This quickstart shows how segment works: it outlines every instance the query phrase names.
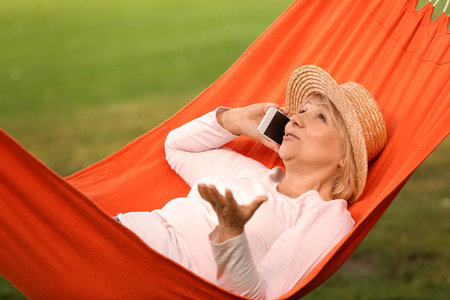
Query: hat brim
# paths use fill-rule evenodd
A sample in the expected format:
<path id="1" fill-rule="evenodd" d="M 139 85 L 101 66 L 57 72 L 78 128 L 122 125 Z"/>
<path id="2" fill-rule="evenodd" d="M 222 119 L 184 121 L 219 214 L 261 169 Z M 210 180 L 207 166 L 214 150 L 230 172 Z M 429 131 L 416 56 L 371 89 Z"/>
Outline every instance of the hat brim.
<path id="1" fill-rule="evenodd" d="M 286 93 L 286 104 L 291 113 L 297 113 L 303 106 L 305 101 L 313 94 L 320 94 L 330 100 L 339 112 L 343 119 L 351 142 L 352 151 L 356 169 L 357 190 L 353 202 L 357 200 L 364 190 L 368 169 L 368 161 L 364 136 L 363 129 L 353 103 L 343 88 L 324 70 L 316 66 L 310 65 L 305 65 L 294 71 L 289 81 Z"/>

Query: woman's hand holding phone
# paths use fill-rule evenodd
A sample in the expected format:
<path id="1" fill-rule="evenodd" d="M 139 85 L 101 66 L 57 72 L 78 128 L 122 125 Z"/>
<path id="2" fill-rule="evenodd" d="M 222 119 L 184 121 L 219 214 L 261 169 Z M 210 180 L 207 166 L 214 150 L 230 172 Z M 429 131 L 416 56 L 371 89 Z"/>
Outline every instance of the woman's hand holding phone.
<path id="1" fill-rule="evenodd" d="M 280 110 L 283 114 L 287 115 L 289 112 L 287 108 L 281 108 L 277 103 L 257 103 L 259 104 L 254 104 L 241 108 L 230 109 L 220 113 L 217 116 L 218 123 L 229 132 L 236 135 L 245 135 L 259 141 L 269 148 L 277 152 L 280 145 L 258 132 L 258 127 L 266 114 L 271 107 L 274 107 Z"/>
<path id="2" fill-rule="evenodd" d="M 281 111 L 274 107 L 270 107 L 258 127 L 258 132 L 270 140 L 280 145 L 282 144 L 285 133 L 285 128 L 287 124 L 291 119 Z"/>

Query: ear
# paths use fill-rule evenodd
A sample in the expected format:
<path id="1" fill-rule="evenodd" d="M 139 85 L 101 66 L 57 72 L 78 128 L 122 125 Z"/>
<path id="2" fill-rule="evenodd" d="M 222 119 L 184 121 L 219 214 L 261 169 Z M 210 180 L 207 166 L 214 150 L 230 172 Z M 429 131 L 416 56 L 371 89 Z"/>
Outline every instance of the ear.
<path id="1" fill-rule="evenodd" d="M 344 165 L 344 158 L 341 158 L 340 163 L 339 161 L 339 166 L 342 168 Z"/>

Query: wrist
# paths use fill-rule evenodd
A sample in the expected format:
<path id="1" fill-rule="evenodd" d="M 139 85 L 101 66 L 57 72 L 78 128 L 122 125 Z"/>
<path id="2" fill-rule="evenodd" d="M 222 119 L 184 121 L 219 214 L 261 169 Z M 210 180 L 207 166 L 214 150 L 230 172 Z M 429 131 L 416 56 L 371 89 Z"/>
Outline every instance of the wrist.
<path id="1" fill-rule="evenodd" d="M 218 243 L 222 243 L 234 238 L 242 234 L 244 230 L 243 228 L 231 228 L 221 227 L 219 224 L 218 229 Z"/>
<path id="2" fill-rule="evenodd" d="M 234 135 L 241 135 L 240 126 L 237 124 L 239 124 L 240 116 L 239 109 L 229 109 L 217 113 L 217 121 L 223 128 L 229 132 Z"/>

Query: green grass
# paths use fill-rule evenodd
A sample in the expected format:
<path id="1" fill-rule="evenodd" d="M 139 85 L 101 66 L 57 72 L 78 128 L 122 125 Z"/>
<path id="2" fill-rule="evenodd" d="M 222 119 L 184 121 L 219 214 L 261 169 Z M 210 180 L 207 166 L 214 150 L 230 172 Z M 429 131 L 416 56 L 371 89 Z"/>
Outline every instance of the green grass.
<path id="1" fill-rule="evenodd" d="M 135 137 L 158 124 L 188 102 L 219 77 L 276 18 L 289 5 L 290 1 L 193 1 L 129 1 L 125 4 L 121 1 L 83 1 L 29 0 L 20 2 L 7 0 L 0 3 L 0 126 L 17 139 L 32 153 L 62 175 L 67 175 L 88 165 L 115 151 Z"/>
<path id="2" fill-rule="evenodd" d="M 65 0 L 2 0 L 0 4 L 0 126 L 52 169 L 64 176 L 87 166 L 112 153 L 161 122 L 186 104 L 221 75 L 243 52 L 290 4 L 290 0 L 263 1 L 251 0 L 208 1 L 204 0 L 128 1 L 124 4 L 117 0 Z M 348 262 L 324 284 L 304 299 L 444 299 L 450 292 L 450 225 L 449 221 L 450 209 L 450 160 L 450 142 L 448 138 L 419 168 L 394 202 Z M 0 278 L 0 299 L 20 299 L 24 298 L 9 284 Z"/>

